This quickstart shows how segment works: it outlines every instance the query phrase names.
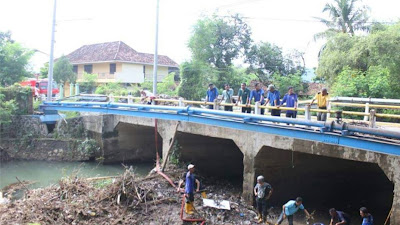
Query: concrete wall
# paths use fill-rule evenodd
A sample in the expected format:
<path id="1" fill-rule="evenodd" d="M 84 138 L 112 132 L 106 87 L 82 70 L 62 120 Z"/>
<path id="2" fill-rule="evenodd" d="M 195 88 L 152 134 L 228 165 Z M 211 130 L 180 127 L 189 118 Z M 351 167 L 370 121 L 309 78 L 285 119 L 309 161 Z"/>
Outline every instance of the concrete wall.
<path id="1" fill-rule="evenodd" d="M 391 224 L 400 224 L 400 157 L 392 156 L 351 148 L 275 135 L 232 129 L 188 122 L 181 122 L 177 128 L 178 136 L 177 140 L 185 146 L 188 152 L 183 154 L 186 159 L 194 161 L 198 159 L 187 157 L 198 153 L 197 157 L 204 157 L 208 154 L 211 159 L 215 151 L 206 152 L 211 143 L 222 143 L 230 149 L 239 149 L 243 156 L 243 198 L 250 203 L 254 198 L 252 192 L 255 182 L 256 172 L 270 174 L 264 168 L 271 168 L 279 174 L 287 174 L 297 185 L 308 173 L 317 177 L 325 172 L 333 175 L 337 164 L 339 168 L 339 174 L 353 173 L 349 177 L 355 176 L 360 177 L 364 174 L 371 174 L 378 183 L 385 182 L 384 199 L 388 192 L 387 187 L 394 187 L 393 205 L 393 213 L 391 217 Z M 108 115 L 102 119 L 95 121 L 108 124 L 104 129 L 113 130 L 119 123 L 123 123 L 147 127 L 154 127 L 155 119 L 129 117 L 129 116 Z M 166 151 L 175 132 L 177 121 L 158 120 L 158 132 L 162 138 L 163 157 L 166 158 Z M 290 168 L 282 169 L 281 167 L 290 167 L 292 152 L 297 160 L 298 165 L 304 173 L 290 173 Z M 368 186 L 363 179 L 356 179 L 351 187 Z M 380 198 L 379 194 L 368 189 L 374 197 Z M 333 184 L 345 185 L 340 179 Z M 278 186 L 282 186 L 279 180 L 273 180 Z M 228 150 L 223 150 L 222 156 L 228 154 Z M 232 142 L 219 140 L 212 140 L 214 138 L 233 141 Z M 313 186 L 316 192 L 321 190 Z M 385 204 L 390 204 L 390 200 L 386 200 Z M 324 171 L 317 174 L 313 171 Z M 197 138 L 204 141 L 197 142 Z M 293 192 L 293 196 L 300 194 Z M 108 122 L 103 121 L 106 117 Z M 230 144 L 235 143 L 236 147 Z M 387 178 L 383 177 L 383 172 Z M 277 204 L 282 203 L 277 200 Z M 324 193 L 328 195 L 329 191 Z M 204 150 L 203 154 L 199 153 Z"/>
<path id="2" fill-rule="evenodd" d="M 123 63 L 122 65 L 122 69 L 120 72 L 116 73 L 115 79 L 123 83 L 142 83 L 144 82 L 143 65 L 139 64 L 133 64 Z"/>

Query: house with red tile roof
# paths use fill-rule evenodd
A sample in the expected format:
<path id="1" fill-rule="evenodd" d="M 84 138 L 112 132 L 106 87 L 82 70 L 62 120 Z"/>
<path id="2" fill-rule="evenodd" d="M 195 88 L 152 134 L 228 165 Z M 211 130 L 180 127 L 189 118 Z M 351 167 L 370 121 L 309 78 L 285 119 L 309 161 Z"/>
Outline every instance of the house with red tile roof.
<path id="1" fill-rule="evenodd" d="M 73 70 L 78 76 L 78 82 L 82 80 L 84 72 L 85 73 L 97 74 L 97 83 L 104 83 L 116 81 L 123 83 L 142 83 L 145 81 L 152 80 L 153 74 L 153 69 L 154 55 L 152 54 L 138 52 L 120 40 L 115 42 L 111 42 L 88 45 L 85 45 L 74 51 L 66 56 L 73 66 Z M 168 75 L 169 72 L 178 70 L 179 65 L 168 56 L 160 55 L 158 57 L 158 81 L 162 81 L 164 77 Z"/>

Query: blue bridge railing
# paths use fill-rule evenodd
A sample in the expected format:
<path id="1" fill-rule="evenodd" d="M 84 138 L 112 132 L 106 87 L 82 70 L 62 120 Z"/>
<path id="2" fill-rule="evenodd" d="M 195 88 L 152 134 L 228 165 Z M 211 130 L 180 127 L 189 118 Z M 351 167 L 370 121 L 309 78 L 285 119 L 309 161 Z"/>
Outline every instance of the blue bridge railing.
<path id="1" fill-rule="evenodd" d="M 389 154 L 400 155 L 400 132 L 391 131 L 380 129 L 351 125 L 345 122 L 340 122 L 332 121 L 326 122 L 277 117 L 213 110 L 204 109 L 193 107 L 163 106 L 153 105 L 95 102 L 64 102 L 45 102 L 39 107 L 44 113 L 55 110 L 60 111 L 94 112 L 106 114 L 126 115 L 130 116 L 183 121 L 206 124 L 214 126 L 219 126 L 237 129 L 268 133 L 297 138 L 324 142 L 327 143 L 362 149 Z M 293 124 L 298 126 L 288 126 L 285 124 Z"/>

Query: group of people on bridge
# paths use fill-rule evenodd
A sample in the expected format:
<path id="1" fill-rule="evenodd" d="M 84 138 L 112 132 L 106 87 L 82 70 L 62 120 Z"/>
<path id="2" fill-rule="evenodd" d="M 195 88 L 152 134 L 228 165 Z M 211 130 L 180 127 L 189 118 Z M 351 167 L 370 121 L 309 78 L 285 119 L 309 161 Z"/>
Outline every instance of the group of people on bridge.
<path id="1" fill-rule="evenodd" d="M 199 180 L 194 176 L 195 167 L 192 163 L 187 166 L 188 172 L 184 174 L 182 180 L 179 182 L 177 191 L 184 191 L 185 199 L 186 197 L 185 210 L 186 214 L 193 214 L 195 210 L 194 203 L 194 196 L 196 192 L 201 192 L 204 199 L 206 196 Z M 256 201 L 256 207 L 258 212 L 257 221 L 258 223 L 273 224 L 267 220 L 268 212 L 269 200 L 273 193 L 273 189 L 271 185 L 265 181 L 264 177 L 261 175 L 257 177 L 257 182 L 254 188 L 254 194 Z M 303 204 L 303 200 L 300 196 L 294 200 L 290 200 L 282 206 L 282 210 L 278 219 L 274 225 L 280 225 L 286 218 L 289 224 L 289 225 L 293 225 L 293 215 L 300 210 L 305 212 L 307 218 L 312 219 L 313 215 L 309 213 Z M 331 219 L 329 225 L 351 225 L 351 218 L 347 213 L 331 208 L 329 212 Z M 360 215 L 362 218 L 362 225 L 373 225 L 373 216 L 368 211 L 366 207 L 362 207 L 359 211 Z M 180 187 L 185 184 L 184 190 Z"/>
<path id="2" fill-rule="evenodd" d="M 298 97 L 293 87 L 289 87 L 286 93 L 281 101 L 280 91 L 272 84 L 268 86 L 266 94 L 264 91 L 260 83 L 255 83 L 255 90 L 250 90 L 245 83 L 241 83 L 241 87 L 238 91 L 238 99 L 233 98 L 234 91 L 229 84 L 226 84 L 222 94 L 222 102 L 238 106 L 240 104 L 242 113 L 251 113 L 251 103 L 253 100 L 261 105 L 266 106 L 268 105 L 277 107 L 275 109 L 271 109 L 271 116 L 281 116 L 281 111 L 279 108 L 286 104 L 286 107 L 294 109 L 292 110 L 286 110 L 286 117 L 291 118 L 297 118 Z M 315 95 L 310 105 L 316 102 L 319 109 L 326 110 L 329 99 L 329 94 L 326 88 L 322 88 L 322 90 Z M 209 85 L 206 95 L 206 102 L 214 102 L 218 97 L 218 89 L 212 84 Z M 317 121 L 326 121 L 327 117 L 327 113 L 323 112 L 318 112 L 317 117 Z M 223 107 L 225 111 L 233 111 L 233 105 L 227 105 Z M 214 105 L 208 105 L 208 109 L 214 109 Z M 264 108 L 261 108 L 261 113 L 263 116 L 265 112 Z"/>

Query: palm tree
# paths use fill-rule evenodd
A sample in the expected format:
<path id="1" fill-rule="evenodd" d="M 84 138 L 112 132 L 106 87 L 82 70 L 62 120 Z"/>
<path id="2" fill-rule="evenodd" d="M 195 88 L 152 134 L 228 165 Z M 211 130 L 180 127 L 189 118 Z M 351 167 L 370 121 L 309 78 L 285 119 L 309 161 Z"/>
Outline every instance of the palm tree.
<path id="1" fill-rule="evenodd" d="M 355 4 L 363 0 L 334 0 L 333 3 L 327 3 L 324 8 L 322 12 L 329 12 L 330 19 L 317 18 L 328 27 L 328 30 L 317 34 L 314 37 L 315 41 L 317 39 L 328 37 L 340 32 L 349 34 L 353 36 L 355 31 L 359 30 L 364 31 L 368 31 L 369 27 L 366 23 L 369 18 L 368 13 L 370 9 L 366 6 L 355 7 Z"/>

